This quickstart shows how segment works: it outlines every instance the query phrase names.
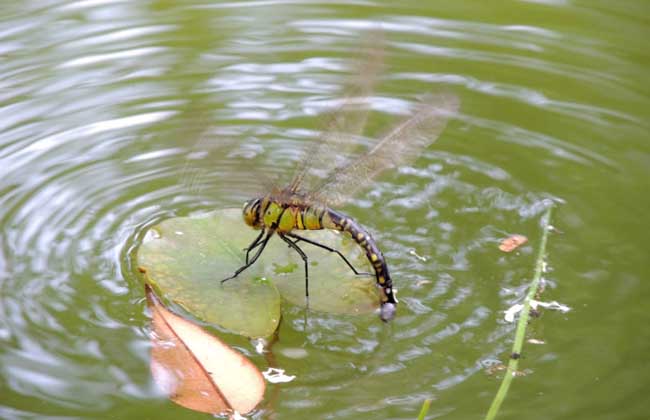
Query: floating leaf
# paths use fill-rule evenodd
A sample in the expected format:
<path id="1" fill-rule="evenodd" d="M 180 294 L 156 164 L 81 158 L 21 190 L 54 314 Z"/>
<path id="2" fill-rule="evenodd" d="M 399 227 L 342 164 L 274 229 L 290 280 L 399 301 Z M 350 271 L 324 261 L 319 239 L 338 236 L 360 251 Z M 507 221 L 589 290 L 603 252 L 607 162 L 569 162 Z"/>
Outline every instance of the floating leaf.
<path id="1" fill-rule="evenodd" d="M 150 229 L 138 252 L 139 270 L 145 274 L 145 280 L 153 284 L 168 298 L 185 308 L 189 313 L 209 323 L 219 325 L 235 333 L 250 337 L 268 337 L 276 330 L 280 319 L 280 297 L 275 285 L 261 280 L 262 272 L 253 266 L 247 274 L 222 284 L 221 280 L 229 275 L 242 264 L 243 249 L 248 243 L 246 226 L 241 219 L 241 212 L 232 210 L 199 216 L 168 219 Z"/>
<path id="2" fill-rule="evenodd" d="M 374 275 L 355 275 L 338 254 L 311 245 L 299 242 L 300 247 L 309 257 L 309 297 L 308 304 L 310 310 L 341 314 L 361 314 L 374 312 L 378 308 L 380 299 Z M 275 264 L 273 270 L 269 275 L 278 288 L 283 298 L 296 305 L 303 306 L 307 304 L 304 264 L 300 257 L 281 241 L 277 241 L 280 246 L 284 245 L 285 251 L 284 261 L 289 261 L 286 265 Z M 345 235 L 332 231 L 322 230 L 301 232 L 300 235 L 341 252 L 359 272 L 371 272 L 371 267 L 359 246 Z M 294 268 L 290 271 L 286 270 L 287 265 Z"/>
<path id="3" fill-rule="evenodd" d="M 504 252 L 511 252 L 528 241 L 527 237 L 522 235 L 514 234 L 501 241 L 500 246 L 499 244 L 499 249 Z"/>
<path id="4" fill-rule="evenodd" d="M 145 285 L 145 291 L 148 305 L 152 314 L 152 331 L 151 370 L 155 381 L 167 394 L 171 400 L 180 405 L 193 410 L 212 414 L 231 413 L 236 412 L 244 414 L 254 409 L 264 396 L 265 384 L 262 374 L 251 361 L 196 325 L 172 313 L 164 307 L 149 285 Z"/>
<path id="5" fill-rule="evenodd" d="M 297 305 L 306 305 L 304 263 L 297 253 L 279 238 L 272 238 L 256 263 L 235 278 L 221 284 L 220 280 L 229 276 L 244 263 L 245 249 L 258 233 L 243 222 L 240 209 L 225 209 L 198 216 L 169 219 L 153 227 L 138 252 L 138 263 L 149 281 L 155 284 L 165 296 L 181 305 L 198 318 L 220 325 L 234 332 L 251 337 L 264 337 L 270 335 L 277 327 L 280 315 L 278 290 L 285 299 Z M 340 257 L 336 254 L 306 243 L 298 243 L 309 258 L 310 291 L 309 310 L 343 314 L 360 314 L 373 312 L 379 307 L 380 296 L 375 284 L 374 276 L 355 275 Z M 346 236 L 332 231 L 300 232 L 300 235 L 338 250 L 360 271 L 371 271 L 370 266 L 359 246 Z"/>

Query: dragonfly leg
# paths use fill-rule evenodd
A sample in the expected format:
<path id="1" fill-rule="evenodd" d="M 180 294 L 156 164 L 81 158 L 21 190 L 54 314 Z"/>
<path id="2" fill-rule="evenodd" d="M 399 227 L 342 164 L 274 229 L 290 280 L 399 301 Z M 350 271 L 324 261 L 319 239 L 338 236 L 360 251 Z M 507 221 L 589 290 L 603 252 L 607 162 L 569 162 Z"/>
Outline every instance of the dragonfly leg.
<path id="1" fill-rule="evenodd" d="M 260 233 L 255 239 L 252 243 L 245 248 L 246 252 L 246 262 L 247 264 L 249 260 L 249 256 L 250 252 L 262 243 L 261 239 L 265 232 L 263 228 Z"/>
<path id="2" fill-rule="evenodd" d="M 305 281 L 306 293 L 305 295 L 308 299 L 309 295 L 308 284 L 309 283 L 308 278 L 308 257 L 296 243 L 287 238 L 287 236 L 292 236 L 285 234 L 279 233 L 279 236 L 292 248 L 300 255 L 303 260 L 305 269 Z"/>
<path id="3" fill-rule="evenodd" d="M 266 246 L 269 240 L 276 231 L 270 228 L 266 233 L 266 235 L 262 241 L 260 241 L 260 247 L 251 260 L 246 262 L 243 266 L 236 270 L 233 275 L 222 280 L 221 279 L 221 283 L 223 283 L 238 276 L 240 273 L 255 263 L 255 262 L 259 257 Z"/>
<path id="4" fill-rule="evenodd" d="M 294 244 L 300 241 L 302 241 L 310 244 L 324 249 L 330 252 L 333 252 L 339 255 L 343 260 L 351 269 L 355 275 L 366 275 L 370 277 L 371 273 L 363 272 L 358 272 L 355 268 L 346 258 L 341 252 L 335 249 L 303 237 L 292 233 L 286 235 L 297 240 L 295 240 Z"/>

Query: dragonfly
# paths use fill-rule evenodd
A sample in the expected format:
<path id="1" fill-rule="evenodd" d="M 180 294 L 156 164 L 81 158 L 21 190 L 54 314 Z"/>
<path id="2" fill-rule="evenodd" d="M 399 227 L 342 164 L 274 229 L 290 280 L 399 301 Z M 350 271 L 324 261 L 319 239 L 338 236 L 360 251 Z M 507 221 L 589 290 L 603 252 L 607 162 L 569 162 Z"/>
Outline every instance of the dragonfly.
<path id="1" fill-rule="evenodd" d="M 300 256 L 304 263 L 306 299 L 309 297 L 309 280 L 308 257 L 299 245 L 303 243 L 318 247 L 337 254 L 357 275 L 366 274 L 359 271 L 337 250 L 298 234 L 299 231 L 328 229 L 345 233 L 362 249 L 374 272 L 376 283 L 380 290 L 380 317 L 384 322 L 394 318 L 398 302 L 386 259 L 370 232 L 354 219 L 337 209 L 358 191 L 369 186 L 378 175 L 386 170 L 410 163 L 442 133 L 449 119 L 455 115 L 459 107 L 459 99 L 450 93 L 431 95 L 417 105 L 405 119 L 386 134 L 368 151 L 359 157 L 342 161 L 340 157 L 355 143 L 354 139 L 363 131 L 370 107 L 361 105 L 366 103 L 376 79 L 380 58 L 377 54 L 372 54 L 361 65 L 359 76 L 348 88 L 348 94 L 337 109 L 327 116 L 324 132 L 299 165 L 291 182 L 285 188 L 274 188 L 266 194 L 251 199 L 243 205 L 243 219 L 246 224 L 260 232 L 245 250 L 245 263 L 221 283 L 233 279 L 257 261 L 272 237 L 277 236 L 281 239 Z"/>

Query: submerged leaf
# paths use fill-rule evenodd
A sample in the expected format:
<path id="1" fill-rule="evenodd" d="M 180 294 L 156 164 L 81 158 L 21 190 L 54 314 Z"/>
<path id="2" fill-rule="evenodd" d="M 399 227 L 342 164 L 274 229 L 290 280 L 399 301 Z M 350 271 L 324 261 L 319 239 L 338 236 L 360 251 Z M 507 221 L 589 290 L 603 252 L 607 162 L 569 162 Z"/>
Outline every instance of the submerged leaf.
<path id="1" fill-rule="evenodd" d="M 214 414 L 238 412 L 245 414 L 254 409 L 264 396 L 265 384 L 262 374 L 252 362 L 198 326 L 172 313 L 163 306 L 149 285 L 145 285 L 147 302 L 152 314 L 152 331 L 151 370 L 155 381 L 168 394 L 170 399 L 181 406 L 197 411 Z"/>

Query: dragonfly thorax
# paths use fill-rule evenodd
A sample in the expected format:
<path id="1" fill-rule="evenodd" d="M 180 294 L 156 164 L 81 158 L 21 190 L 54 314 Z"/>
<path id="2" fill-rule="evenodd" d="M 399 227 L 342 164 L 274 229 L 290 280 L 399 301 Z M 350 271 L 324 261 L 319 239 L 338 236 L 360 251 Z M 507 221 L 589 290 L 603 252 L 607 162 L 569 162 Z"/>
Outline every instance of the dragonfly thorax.
<path id="1" fill-rule="evenodd" d="M 246 202 L 243 208 L 243 217 L 246 224 L 256 229 L 262 229 L 267 228 L 279 233 L 288 233 L 295 229 L 302 230 L 338 229 L 334 226 L 330 226 L 329 210 L 325 206 L 307 204 L 305 197 L 297 194 L 289 194 L 280 197 L 270 194 L 263 197 L 253 199 Z"/>

